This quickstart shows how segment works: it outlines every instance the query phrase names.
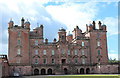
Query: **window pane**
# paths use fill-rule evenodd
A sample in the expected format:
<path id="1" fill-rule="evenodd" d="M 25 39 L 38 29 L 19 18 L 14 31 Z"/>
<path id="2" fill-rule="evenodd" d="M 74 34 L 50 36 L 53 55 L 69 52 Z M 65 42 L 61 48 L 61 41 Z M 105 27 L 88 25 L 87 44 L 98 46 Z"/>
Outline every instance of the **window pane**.
<path id="1" fill-rule="evenodd" d="M 38 40 L 36 40 L 35 43 L 35 45 L 38 45 Z"/>
<path id="2" fill-rule="evenodd" d="M 75 55 L 77 55 L 77 50 L 75 50 Z"/>
<path id="3" fill-rule="evenodd" d="M 38 55 L 38 50 L 35 50 L 35 54 Z"/>
<path id="4" fill-rule="evenodd" d="M 63 47 L 63 54 L 65 54 L 65 51 Z"/>
<path id="5" fill-rule="evenodd" d="M 20 59 L 17 59 L 17 63 L 20 63 Z"/>
<path id="6" fill-rule="evenodd" d="M 100 58 L 99 57 L 98 62 L 100 62 Z"/>
<path id="7" fill-rule="evenodd" d="M 54 64 L 54 59 L 52 59 L 52 64 Z"/>
<path id="8" fill-rule="evenodd" d="M 38 60 L 36 58 L 35 60 L 35 64 L 38 64 Z"/>
<path id="9" fill-rule="evenodd" d="M 75 64 L 77 64 L 77 59 L 75 59 Z"/>
<path id="10" fill-rule="evenodd" d="M 82 59 L 82 64 L 85 64 L 85 59 Z"/>
<path id="11" fill-rule="evenodd" d="M 98 55 L 101 55 L 100 50 L 98 50 Z"/>
<path id="12" fill-rule="evenodd" d="M 45 60 L 44 58 L 43 63 L 46 64 L 46 59 Z"/>
<path id="13" fill-rule="evenodd" d="M 44 55 L 46 55 L 46 50 L 44 50 Z"/>
<path id="14" fill-rule="evenodd" d="M 20 40 L 18 40 L 18 45 L 20 45 Z"/>
<path id="15" fill-rule="evenodd" d="M 98 40 L 97 45 L 98 46 L 100 46 L 100 42 Z"/>
<path id="16" fill-rule="evenodd" d="M 86 55 L 84 53 L 84 50 L 82 50 L 82 55 Z"/>
<path id="17" fill-rule="evenodd" d="M 20 49 L 18 49 L 17 54 L 20 55 Z"/>
<path id="18" fill-rule="evenodd" d="M 82 42 L 82 46 L 84 46 L 84 42 Z"/>
<path id="19" fill-rule="evenodd" d="M 68 61 L 69 65 L 71 61 L 69 58 Z"/>
<path id="20" fill-rule="evenodd" d="M 54 50 L 52 50 L 52 55 L 54 55 Z"/>
<path id="21" fill-rule="evenodd" d="M 18 36 L 21 36 L 21 31 L 18 31 Z"/>
<path id="22" fill-rule="evenodd" d="M 70 55 L 70 50 L 68 50 L 68 55 Z"/>
<path id="23" fill-rule="evenodd" d="M 97 38 L 99 38 L 99 32 L 97 35 Z"/>

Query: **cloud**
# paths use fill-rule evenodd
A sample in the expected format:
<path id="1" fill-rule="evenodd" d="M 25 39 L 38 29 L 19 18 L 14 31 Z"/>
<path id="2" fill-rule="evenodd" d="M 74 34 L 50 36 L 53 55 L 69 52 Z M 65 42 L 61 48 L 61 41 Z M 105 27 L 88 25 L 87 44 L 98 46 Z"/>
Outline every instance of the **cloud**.
<path id="1" fill-rule="evenodd" d="M 115 53 L 113 52 L 117 52 L 114 50 L 110 50 L 110 52 Z"/>
<path id="2" fill-rule="evenodd" d="M 79 25 L 80 28 L 84 31 L 85 31 L 86 23 L 87 23 L 91 20 L 93 20 L 93 18 L 97 15 L 98 11 L 98 8 L 96 7 L 97 3 L 93 2 L 94 3 L 90 2 L 87 2 L 89 3 L 81 3 L 77 4 L 73 3 L 66 3 L 62 5 L 55 5 L 57 6 L 51 5 L 46 7 L 46 9 L 51 15 L 53 19 L 59 21 L 67 26 L 67 30 L 68 30 L 72 31 L 75 26 L 78 25 Z"/>
<path id="3" fill-rule="evenodd" d="M 109 54 L 109 56 L 108 54 L 109 58 L 113 59 L 117 58 L 115 59 L 118 60 L 118 54 Z"/>
<path id="4" fill-rule="evenodd" d="M 103 21 L 105 25 L 106 23 L 107 27 L 108 35 L 114 35 L 118 34 L 118 17 L 106 17 Z"/>

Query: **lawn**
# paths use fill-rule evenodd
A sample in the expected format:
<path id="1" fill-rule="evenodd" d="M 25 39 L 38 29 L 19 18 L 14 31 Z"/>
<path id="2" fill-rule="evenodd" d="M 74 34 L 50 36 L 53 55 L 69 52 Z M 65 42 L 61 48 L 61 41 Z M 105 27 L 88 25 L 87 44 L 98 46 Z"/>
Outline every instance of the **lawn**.
<path id="1" fill-rule="evenodd" d="M 66 76 L 60 75 L 62 76 L 49 76 L 46 78 L 120 78 L 120 74 L 119 76 L 117 75 L 64 75 Z"/>

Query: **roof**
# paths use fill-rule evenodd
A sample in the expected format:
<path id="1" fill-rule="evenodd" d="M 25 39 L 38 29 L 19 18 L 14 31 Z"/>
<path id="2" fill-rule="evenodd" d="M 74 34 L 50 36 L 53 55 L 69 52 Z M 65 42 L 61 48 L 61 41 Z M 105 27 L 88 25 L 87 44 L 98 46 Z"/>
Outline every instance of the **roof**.
<path id="1" fill-rule="evenodd" d="M 65 32 L 66 30 L 62 27 L 58 30 L 61 31 Z"/>

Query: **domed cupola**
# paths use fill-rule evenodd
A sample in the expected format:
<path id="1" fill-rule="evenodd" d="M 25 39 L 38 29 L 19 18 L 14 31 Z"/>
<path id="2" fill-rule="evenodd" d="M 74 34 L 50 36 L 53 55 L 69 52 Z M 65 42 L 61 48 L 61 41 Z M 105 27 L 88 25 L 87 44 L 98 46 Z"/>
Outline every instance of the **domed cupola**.
<path id="1" fill-rule="evenodd" d="M 66 30 L 62 27 L 58 30 L 61 32 L 65 32 Z"/>
<path id="2" fill-rule="evenodd" d="M 30 22 L 27 20 L 25 23 L 25 27 L 29 29 L 30 29 Z"/>
<path id="3" fill-rule="evenodd" d="M 34 29 L 38 29 L 37 30 L 41 28 L 38 26 Z"/>
<path id="4" fill-rule="evenodd" d="M 8 23 L 8 28 L 12 28 L 14 23 L 15 22 L 11 19 Z"/>
<path id="5" fill-rule="evenodd" d="M 90 22 L 89 26 L 93 26 Z"/>

